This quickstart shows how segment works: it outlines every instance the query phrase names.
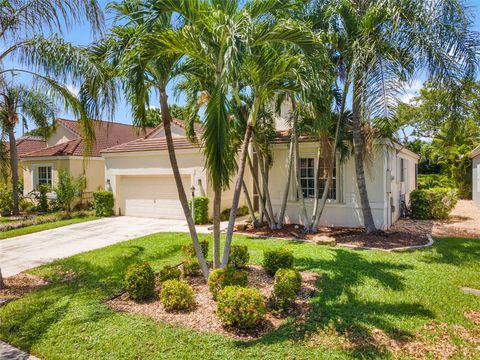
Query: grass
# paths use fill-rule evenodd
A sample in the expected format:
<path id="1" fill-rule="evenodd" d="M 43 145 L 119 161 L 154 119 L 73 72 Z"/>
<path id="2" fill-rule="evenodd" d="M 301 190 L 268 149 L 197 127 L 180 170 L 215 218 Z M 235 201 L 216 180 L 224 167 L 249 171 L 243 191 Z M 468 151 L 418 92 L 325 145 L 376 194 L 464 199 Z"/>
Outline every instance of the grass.
<path id="1" fill-rule="evenodd" d="M 359 358 L 389 358 L 393 355 L 381 347 L 372 345 L 374 330 L 379 329 L 391 338 L 404 341 L 415 341 L 424 325 L 433 321 L 447 324 L 449 331 L 459 325 L 473 331 L 475 325 L 464 317 L 464 311 L 480 310 L 480 297 L 466 294 L 458 289 L 461 285 L 480 289 L 480 240 L 454 238 L 437 240 L 434 247 L 421 251 L 402 253 L 388 253 L 377 251 L 355 251 L 339 247 L 333 248 L 276 240 L 254 239 L 237 235 L 234 242 L 249 246 L 252 263 L 261 264 L 263 249 L 286 246 L 293 250 L 296 258 L 295 265 L 300 270 L 308 269 L 320 273 L 319 292 L 312 300 L 312 310 L 304 322 L 290 321 L 279 329 L 253 342 L 240 342 L 219 335 L 197 332 L 190 329 L 158 322 L 144 316 L 114 312 L 101 302 L 121 291 L 124 271 L 131 262 L 148 261 L 157 270 L 163 265 L 178 263 L 181 257 L 180 248 L 189 241 L 186 234 L 156 234 L 54 262 L 31 271 L 52 280 L 52 284 L 0 309 L 0 338 L 44 359 L 216 359 L 284 359 Z M 59 273 L 72 269 L 76 275 L 71 281 L 63 281 Z M 455 343 L 476 350 L 465 339 L 454 335 Z M 342 342 L 349 342 L 351 346 L 341 346 Z"/>
<path id="2" fill-rule="evenodd" d="M 0 232 L 0 240 L 18 236 L 42 231 L 56 228 L 68 225 L 89 221 L 96 219 L 96 216 L 85 216 L 87 217 L 67 219 L 35 225 L 27 226 L 22 228 L 16 229 Z"/>

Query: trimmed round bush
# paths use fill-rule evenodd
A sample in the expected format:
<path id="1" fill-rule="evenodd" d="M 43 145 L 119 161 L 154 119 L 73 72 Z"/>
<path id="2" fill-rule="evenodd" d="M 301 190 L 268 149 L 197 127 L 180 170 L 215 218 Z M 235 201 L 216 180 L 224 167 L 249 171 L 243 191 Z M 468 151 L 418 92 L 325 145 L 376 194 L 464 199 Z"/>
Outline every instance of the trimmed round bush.
<path id="1" fill-rule="evenodd" d="M 195 200 L 194 207 L 194 220 L 195 224 L 204 224 L 208 223 L 209 218 L 208 217 L 208 211 L 209 199 L 208 197 L 200 196 L 196 196 L 194 202 Z M 192 199 L 191 201 L 190 199 L 189 204 L 190 212 L 192 209 Z"/>
<path id="2" fill-rule="evenodd" d="M 240 328 L 249 328 L 253 327 L 263 320 L 267 311 L 264 299 L 258 289 L 235 286 L 227 286 L 219 293 L 217 305 L 217 315 L 223 323 L 229 326 L 234 326 Z"/>
<path id="3" fill-rule="evenodd" d="M 231 266 L 238 269 L 242 269 L 245 268 L 248 263 L 250 257 L 249 255 L 248 248 L 247 246 L 239 245 L 233 245 L 230 252 L 229 261 L 229 266 Z"/>
<path id="4" fill-rule="evenodd" d="M 183 262 L 183 270 L 184 276 L 195 277 L 195 276 L 199 276 L 201 273 L 201 268 L 199 263 L 197 259 L 188 259 Z"/>
<path id="5" fill-rule="evenodd" d="M 159 272 L 158 277 L 161 282 L 174 279 L 179 280 L 181 276 L 181 270 L 177 267 L 173 267 L 169 265 L 165 265 Z"/>
<path id="6" fill-rule="evenodd" d="M 145 263 L 136 263 L 130 265 L 127 269 L 125 276 L 125 288 L 128 293 L 133 300 L 137 301 L 146 299 L 151 297 L 154 295 L 155 285 L 155 275 L 152 269 L 149 264 Z"/>
<path id="7" fill-rule="evenodd" d="M 174 280 L 168 280 L 162 283 L 162 288 L 160 298 L 161 303 L 167 311 L 177 311 L 186 310 L 192 307 L 194 303 L 194 292 L 187 282 L 173 279 Z"/>
<path id="8" fill-rule="evenodd" d="M 225 269 L 216 269 L 211 272 L 208 279 L 208 288 L 215 300 L 217 297 L 219 292 L 223 289 L 228 286 L 233 286 L 246 287 L 248 284 L 248 280 L 247 271 L 243 270 L 236 269 L 232 267 L 229 267 Z"/>
<path id="9" fill-rule="evenodd" d="M 114 200 L 113 193 L 109 191 L 97 191 L 93 193 L 94 203 L 95 215 L 99 217 L 105 217 L 112 216 L 114 213 L 113 206 L 114 208 Z"/>
<path id="10" fill-rule="evenodd" d="M 196 258 L 196 254 L 195 249 L 192 243 L 189 243 L 189 244 L 182 246 L 182 251 L 184 255 L 184 258 L 188 259 L 189 258 Z M 207 240 L 200 241 L 200 243 L 203 255 L 206 258 L 208 254 L 209 245 L 209 241 Z"/>
<path id="11" fill-rule="evenodd" d="M 279 269 L 275 274 L 273 297 L 276 305 L 283 309 L 287 308 L 294 302 L 301 287 L 302 280 L 301 275 L 298 270 L 294 269 Z"/>
<path id="12" fill-rule="evenodd" d="M 266 273 L 272 276 L 274 276 L 278 269 L 283 268 L 291 268 L 293 265 L 294 257 L 292 251 L 286 248 L 280 248 L 282 249 L 268 250 L 264 251 L 263 267 Z"/>
<path id="13" fill-rule="evenodd" d="M 457 190 L 455 189 L 434 187 L 429 189 L 417 189 L 411 192 L 410 201 L 411 217 L 417 219 L 434 219 L 438 220 L 447 219 L 451 211 L 455 206 L 458 200 Z"/>

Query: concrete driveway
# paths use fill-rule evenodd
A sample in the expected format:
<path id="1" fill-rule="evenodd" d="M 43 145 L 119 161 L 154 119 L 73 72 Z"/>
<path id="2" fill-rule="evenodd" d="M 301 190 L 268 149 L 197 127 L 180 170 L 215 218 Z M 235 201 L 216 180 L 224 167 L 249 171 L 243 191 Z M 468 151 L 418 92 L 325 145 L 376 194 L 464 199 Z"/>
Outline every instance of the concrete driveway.
<path id="1" fill-rule="evenodd" d="M 159 232 L 188 232 L 185 220 L 174 220 L 128 217 L 123 216 L 101 219 L 67 226 L 12 238 L 0 240 L 0 266 L 3 276 L 8 277 L 23 271 L 52 261 L 59 258 L 63 258 L 87 251 L 100 248 L 120 242 Z M 206 226 L 197 227 L 198 232 L 205 233 L 209 232 Z"/>

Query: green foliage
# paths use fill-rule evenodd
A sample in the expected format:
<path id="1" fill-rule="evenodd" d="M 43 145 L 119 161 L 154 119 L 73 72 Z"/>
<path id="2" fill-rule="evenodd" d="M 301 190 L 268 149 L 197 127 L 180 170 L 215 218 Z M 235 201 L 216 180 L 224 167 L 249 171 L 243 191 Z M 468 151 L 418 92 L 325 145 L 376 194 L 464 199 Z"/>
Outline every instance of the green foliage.
<path id="1" fill-rule="evenodd" d="M 237 327 L 243 329 L 253 327 L 263 320 L 266 314 L 266 309 L 265 302 L 259 290 L 254 288 L 250 288 L 234 286 L 226 286 L 219 294 L 217 304 L 217 314 L 221 321 L 227 325 Z"/>
<path id="2" fill-rule="evenodd" d="M 113 209 L 114 205 L 114 200 L 113 193 L 109 191 L 97 191 L 93 193 L 94 203 L 95 215 L 101 217 L 105 217 L 112 216 L 114 213 Z"/>
<path id="3" fill-rule="evenodd" d="M 454 180 L 447 176 L 442 174 L 418 174 L 418 189 L 428 189 L 440 187 L 443 188 L 456 188 L 456 184 Z"/>
<path id="4" fill-rule="evenodd" d="M 247 206 L 237 207 L 237 217 L 245 216 L 249 214 L 249 210 Z M 222 221 L 228 221 L 230 216 L 231 208 L 227 208 L 221 212 L 220 219 Z"/>
<path id="5" fill-rule="evenodd" d="M 219 292 L 227 286 L 237 286 L 244 287 L 248 285 L 248 279 L 247 272 L 243 270 L 239 270 L 231 267 L 224 269 L 216 269 L 211 272 L 208 279 L 208 289 L 212 294 L 214 299 L 216 299 Z"/>
<path id="6" fill-rule="evenodd" d="M 280 248 L 282 249 L 266 250 L 264 252 L 263 267 L 266 273 L 272 276 L 274 276 L 278 269 L 283 268 L 292 268 L 294 259 L 293 252 L 286 248 Z"/>
<path id="7" fill-rule="evenodd" d="M 188 259 L 183 261 L 183 270 L 184 276 L 188 276 L 192 277 L 199 276 L 201 273 L 201 268 L 199 263 L 197 259 Z"/>
<path id="8" fill-rule="evenodd" d="M 155 288 L 155 275 L 152 269 L 148 263 L 134 263 L 128 267 L 126 272 L 124 281 L 125 289 L 133 300 L 137 301 L 140 300 L 144 300 L 153 296 Z"/>
<path id="9" fill-rule="evenodd" d="M 199 197 L 195 197 L 195 204 L 194 213 L 195 211 L 194 218 L 195 224 L 204 224 L 208 223 L 209 218 L 208 215 L 208 209 L 209 201 L 208 197 L 204 197 L 200 196 Z M 190 211 L 192 208 L 192 200 L 190 200 L 189 203 Z"/>
<path id="10" fill-rule="evenodd" d="M 169 265 L 165 265 L 159 272 L 158 275 L 158 279 L 162 282 L 169 280 L 179 280 L 181 276 L 181 271 L 178 267 L 174 267 Z"/>
<path id="11" fill-rule="evenodd" d="M 248 251 L 248 247 L 244 245 L 233 245 L 231 248 L 229 258 L 229 266 L 239 269 L 245 268 L 248 263 L 250 256 Z"/>
<path id="12" fill-rule="evenodd" d="M 44 213 L 49 211 L 49 204 L 47 195 L 51 190 L 51 186 L 47 184 L 42 184 L 38 187 L 38 191 L 36 194 L 37 199 L 38 203 L 38 208 L 40 212 L 44 212 Z"/>
<path id="13" fill-rule="evenodd" d="M 8 187 L 4 185 L 5 186 L 0 186 L 0 211 L 5 212 L 11 212 L 13 208 L 13 199 L 12 192 Z"/>
<path id="14" fill-rule="evenodd" d="M 185 259 L 189 259 L 196 258 L 196 255 L 194 246 L 191 242 L 189 244 L 182 246 L 182 251 Z M 203 240 L 201 241 L 200 242 L 200 246 L 202 250 L 203 256 L 206 258 L 208 256 L 209 242 L 208 240 Z"/>
<path id="15" fill-rule="evenodd" d="M 275 303 L 279 308 L 284 309 L 288 308 L 295 300 L 297 295 L 301 288 L 302 279 L 300 274 L 298 270 L 294 269 L 290 269 L 280 268 L 275 274 L 274 284 L 273 297 Z"/>
<path id="16" fill-rule="evenodd" d="M 76 187 L 75 181 L 70 175 L 68 169 L 60 169 L 58 177 L 58 183 L 55 189 L 57 196 L 57 201 L 60 207 L 61 208 L 69 213 L 71 211 L 73 202 L 75 198 L 75 194 L 77 190 L 77 185 Z"/>
<path id="17" fill-rule="evenodd" d="M 194 115 L 194 121 L 199 123 L 200 119 L 199 114 L 192 114 L 191 109 L 187 106 L 183 106 L 175 104 L 171 104 L 169 107 L 170 114 L 172 118 L 181 120 L 186 121 L 190 116 Z M 162 123 L 161 112 L 160 108 L 149 108 L 146 112 L 145 124 L 143 125 L 146 127 L 150 127 L 154 128 Z"/>
<path id="18" fill-rule="evenodd" d="M 458 198 L 456 189 L 442 188 L 433 188 L 429 189 L 417 189 L 412 192 L 410 196 L 411 216 L 416 219 L 447 219 L 450 212 L 456 205 Z"/>
<path id="19" fill-rule="evenodd" d="M 176 279 L 171 279 L 173 280 L 168 280 L 162 283 L 162 287 L 160 297 L 160 301 L 166 310 L 167 311 L 176 311 L 187 310 L 194 305 L 194 292 L 190 286 L 185 281 L 181 281 Z"/>

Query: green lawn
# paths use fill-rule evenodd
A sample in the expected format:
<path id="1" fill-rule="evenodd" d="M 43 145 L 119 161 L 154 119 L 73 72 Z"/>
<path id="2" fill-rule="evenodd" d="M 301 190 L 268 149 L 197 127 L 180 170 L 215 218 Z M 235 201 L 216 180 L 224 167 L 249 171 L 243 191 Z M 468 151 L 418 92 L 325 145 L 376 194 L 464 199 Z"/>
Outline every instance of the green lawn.
<path id="1" fill-rule="evenodd" d="M 35 225 L 27 226 L 22 228 L 0 232 L 0 240 L 1 240 L 17 236 L 24 235 L 41 231 L 46 230 L 52 229 L 68 225 L 89 221 L 96 219 L 96 216 L 86 216 L 86 217 L 61 220 L 56 221 L 52 222 Z"/>
<path id="2" fill-rule="evenodd" d="M 276 240 L 254 239 L 237 236 L 235 242 L 249 246 L 252 262 L 261 263 L 263 249 L 288 245 L 295 252 L 297 268 L 320 272 L 319 292 L 312 300 L 312 310 L 304 322 L 290 322 L 272 333 L 252 342 L 240 342 L 218 335 L 197 332 L 186 328 L 160 323 L 143 316 L 114 312 L 102 304 L 103 300 L 121 291 L 123 273 L 128 264 L 137 261 L 148 261 L 157 269 L 166 264 L 177 263 L 181 258 L 180 247 L 189 241 L 186 234 L 159 234 L 145 237 L 69 258 L 36 269 L 31 272 L 51 279 L 52 284 L 0 309 L 0 338 L 45 359 L 285 359 L 356 358 L 388 358 L 392 355 L 380 346 L 373 345 L 377 328 L 395 340 L 414 341 L 421 339 L 417 332 L 434 342 L 439 334 L 420 331 L 424 325 L 431 322 L 446 323 L 445 328 L 454 344 L 464 346 L 475 357 L 480 357 L 472 344 L 457 334 L 454 330 L 461 326 L 470 331 L 475 331 L 475 325 L 464 317 L 464 311 L 480 310 L 480 297 L 465 294 L 458 289 L 462 285 L 480 289 L 480 240 L 454 239 L 439 239 L 433 248 L 421 251 L 394 254 L 377 251 L 354 251 L 339 247 L 333 248 Z M 72 281 L 62 281 L 59 272 L 71 269 L 77 274 Z M 341 346 L 341 342 L 350 342 L 351 346 Z"/>

